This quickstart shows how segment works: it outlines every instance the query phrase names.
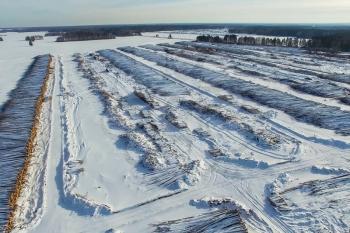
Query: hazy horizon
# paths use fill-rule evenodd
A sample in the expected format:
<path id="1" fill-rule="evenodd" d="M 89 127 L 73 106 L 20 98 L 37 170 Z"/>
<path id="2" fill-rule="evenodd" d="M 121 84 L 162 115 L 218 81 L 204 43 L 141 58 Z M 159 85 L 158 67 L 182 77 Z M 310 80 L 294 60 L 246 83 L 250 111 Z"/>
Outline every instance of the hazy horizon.
<path id="1" fill-rule="evenodd" d="M 107 0 L 103 1 L 93 0 L 77 0 L 73 1 L 69 0 L 54 1 L 34 0 L 22 0 L 18 1 L 8 0 L 2 0 L 0 4 L 0 27 L 23 27 L 46 26 L 73 26 L 78 25 L 133 24 L 210 23 L 238 23 L 293 24 L 346 24 L 350 23 L 350 2 L 345 0 L 335 0 L 331 2 L 324 0 L 296 0 L 292 2 L 285 0 L 219 0 L 215 1 L 203 0 L 178 0 L 174 1 L 166 0 L 134 0 L 130 1 L 122 0 Z"/>

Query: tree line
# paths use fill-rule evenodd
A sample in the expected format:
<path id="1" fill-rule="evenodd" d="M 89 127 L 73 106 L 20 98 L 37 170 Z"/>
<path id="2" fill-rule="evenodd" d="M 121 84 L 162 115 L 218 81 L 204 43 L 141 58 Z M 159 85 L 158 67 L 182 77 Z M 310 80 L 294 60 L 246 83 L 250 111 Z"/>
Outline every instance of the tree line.
<path id="1" fill-rule="evenodd" d="M 240 37 L 234 34 L 226 35 L 223 37 L 207 35 L 202 35 L 197 37 L 197 41 L 203 42 L 218 43 L 222 43 L 244 45 L 251 45 L 274 46 L 283 47 L 304 48 L 313 51 L 338 52 L 350 52 L 350 32 L 346 32 L 329 35 L 325 35 L 315 36 L 310 39 L 291 37 L 286 38 L 272 37 L 274 38 L 259 36 L 260 37 L 244 36 Z"/>
<path id="2" fill-rule="evenodd" d="M 103 32 L 83 31 L 75 31 L 77 32 L 72 31 L 74 32 L 69 32 L 63 33 L 65 34 L 61 36 L 56 39 L 57 42 L 76 41 L 95 40 L 111 39 L 115 39 L 115 35 L 114 35 L 111 33 Z"/>
<path id="3" fill-rule="evenodd" d="M 110 39 L 115 39 L 117 35 L 118 36 L 127 36 L 142 35 L 138 32 L 137 32 L 130 30 L 83 30 L 79 31 L 70 31 L 63 34 L 55 40 L 58 42 L 73 41 L 97 40 Z"/>
<path id="4" fill-rule="evenodd" d="M 246 25 L 236 25 L 230 26 L 228 30 L 230 34 L 252 34 L 264 36 L 286 37 L 290 37 L 305 38 L 305 39 L 312 38 L 318 36 L 327 36 L 336 34 L 341 33 L 349 32 L 350 28 L 348 25 L 306 25 L 308 24 L 302 25 L 257 25 Z"/>
<path id="5" fill-rule="evenodd" d="M 310 40 L 308 40 L 304 38 L 281 38 L 283 39 L 276 37 L 272 38 L 268 37 L 258 37 L 246 36 L 238 37 L 237 35 L 231 34 L 229 35 L 225 35 L 223 38 L 218 36 L 204 35 L 199 36 L 197 37 L 197 41 L 203 42 L 218 43 L 235 44 L 242 45 L 251 45 L 274 46 L 287 47 L 302 48 L 309 47 L 310 45 Z"/>
<path id="6" fill-rule="evenodd" d="M 36 35 L 32 36 L 27 36 L 26 35 L 25 40 L 28 41 L 43 40 L 45 38 L 43 36 L 39 35 Z"/>
<path id="7" fill-rule="evenodd" d="M 332 52 L 344 51 L 345 52 L 350 52 L 350 32 L 345 32 L 341 33 L 338 33 L 333 35 L 317 36 L 316 36 L 312 38 L 312 42 L 310 45 L 310 49 L 315 50 L 327 51 Z"/>
<path id="8" fill-rule="evenodd" d="M 65 33 L 63 32 L 49 32 L 45 34 L 45 37 L 57 36 L 61 36 Z"/>

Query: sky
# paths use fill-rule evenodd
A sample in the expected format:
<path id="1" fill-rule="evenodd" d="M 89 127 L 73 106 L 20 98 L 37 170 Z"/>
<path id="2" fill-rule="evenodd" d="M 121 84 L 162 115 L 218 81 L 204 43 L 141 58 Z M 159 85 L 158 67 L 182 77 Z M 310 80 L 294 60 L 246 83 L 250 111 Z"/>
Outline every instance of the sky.
<path id="1" fill-rule="evenodd" d="M 350 23 L 350 0 L 0 0 L 0 27 L 53 26 L 107 24 L 169 23 Z"/>

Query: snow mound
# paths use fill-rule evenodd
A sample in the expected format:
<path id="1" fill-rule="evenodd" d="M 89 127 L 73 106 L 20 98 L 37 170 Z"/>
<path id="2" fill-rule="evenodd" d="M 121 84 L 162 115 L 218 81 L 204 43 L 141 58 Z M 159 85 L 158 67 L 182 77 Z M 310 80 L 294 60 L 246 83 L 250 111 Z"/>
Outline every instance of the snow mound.
<path id="1" fill-rule="evenodd" d="M 162 157 L 155 153 L 148 153 L 144 155 L 142 159 L 142 165 L 146 168 L 152 171 L 157 170 L 163 169 L 165 166 L 165 161 Z"/>
<path id="2" fill-rule="evenodd" d="M 134 94 L 145 102 L 149 104 L 152 108 L 159 108 L 160 104 L 159 104 L 148 90 L 144 89 L 135 89 L 134 92 Z"/>
<path id="3" fill-rule="evenodd" d="M 179 115 L 175 110 L 169 109 L 166 114 L 165 117 L 169 122 L 178 128 L 183 129 L 188 127 L 186 123 L 186 122 L 183 121 L 179 119 L 180 117 Z"/>
<path id="4" fill-rule="evenodd" d="M 204 197 L 206 198 L 198 199 L 194 199 L 190 201 L 190 204 L 198 208 L 216 208 L 223 209 L 240 210 L 240 211 L 248 213 L 249 211 L 249 209 L 248 209 L 240 203 L 231 198 L 227 197 L 220 198 L 214 197 Z"/>
<path id="5" fill-rule="evenodd" d="M 332 174 L 337 175 L 346 174 L 350 173 L 350 170 L 342 168 L 336 168 L 332 167 L 320 166 L 315 165 L 311 167 L 311 170 L 313 173 L 322 174 L 328 175 Z"/>
<path id="6" fill-rule="evenodd" d="M 282 190 L 285 186 L 287 184 L 293 180 L 291 176 L 287 173 L 286 172 L 279 174 L 279 176 L 271 183 L 266 185 L 266 189 L 270 195 L 272 195 L 276 194 Z"/>

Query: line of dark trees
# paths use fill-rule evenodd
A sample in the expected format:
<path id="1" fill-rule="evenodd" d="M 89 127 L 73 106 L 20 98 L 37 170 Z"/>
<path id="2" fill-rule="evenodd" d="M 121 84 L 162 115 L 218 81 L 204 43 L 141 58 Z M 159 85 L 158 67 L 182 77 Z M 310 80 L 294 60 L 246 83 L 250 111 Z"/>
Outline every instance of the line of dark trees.
<path id="1" fill-rule="evenodd" d="M 322 51 L 335 53 L 338 52 L 350 52 L 350 32 L 345 33 L 339 33 L 332 35 L 316 36 L 309 39 L 292 37 L 284 38 L 280 38 L 276 37 L 272 38 L 259 36 L 259 37 L 246 36 L 240 37 L 234 34 L 226 35 L 223 37 L 207 35 L 202 35 L 197 37 L 197 41 L 215 43 L 225 43 L 243 45 L 253 45 L 272 46 L 287 47 L 302 48 L 306 48 L 311 51 Z"/>
<path id="2" fill-rule="evenodd" d="M 317 50 L 333 52 L 340 52 L 338 51 L 350 52 L 350 32 L 346 32 L 348 33 L 339 33 L 332 35 L 320 36 L 316 36 L 312 38 L 312 42 L 309 47 L 313 50 Z"/>
<path id="3" fill-rule="evenodd" d="M 289 47 L 302 48 L 309 47 L 310 41 L 306 39 L 302 38 L 303 39 L 295 38 L 283 38 L 283 39 L 276 37 L 272 38 L 266 37 L 256 37 L 248 36 L 238 37 L 237 35 L 231 34 L 229 35 L 225 35 L 223 38 L 218 36 L 204 35 L 199 36 L 197 37 L 197 41 L 203 42 L 218 43 L 223 43 L 243 45 L 253 45 L 272 46 Z"/>
<path id="4" fill-rule="evenodd" d="M 39 35 L 36 35 L 32 36 L 27 36 L 26 35 L 25 40 L 28 41 L 43 40 L 45 38 L 43 36 Z"/>
<path id="5" fill-rule="evenodd" d="M 321 36 L 326 36 L 333 35 L 339 33 L 349 32 L 350 26 L 348 25 L 287 25 L 244 25 L 234 25 L 229 28 L 229 34 L 253 34 L 265 36 L 288 37 L 306 38 L 305 39 Z"/>
<path id="6" fill-rule="evenodd" d="M 65 33 L 61 36 L 56 39 L 57 42 L 76 41 L 94 40 L 111 39 L 115 39 L 115 35 L 111 34 L 113 33 L 104 32 L 84 31 L 78 31 L 74 32 L 73 30 L 73 32 L 69 32 Z"/>
<path id="7" fill-rule="evenodd" d="M 56 36 L 60 36 L 64 35 L 64 32 L 49 32 L 45 34 L 45 37 Z"/>
<path id="8" fill-rule="evenodd" d="M 141 35 L 141 33 L 130 30 L 80 30 L 78 31 L 70 31 L 63 34 L 59 37 L 58 37 L 56 41 L 58 42 L 75 41 L 95 40 L 110 39 L 115 39 L 118 35 L 118 37 L 129 36 Z"/>
<path id="9" fill-rule="evenodd" d="M 308 38 L 311 39 L 307 45 L 310 50 L 332 52 L 337 52 L 341 51 L 350 52 L 350 29 L 349 25 L 321 25 L 317 26 L 305 25 L 272 25 L 268 26 L 264 25 L 237 25 L 229 28 L 229 33 L 241 33 L 272 36 L 303 38 L 306 39 Z"/>

